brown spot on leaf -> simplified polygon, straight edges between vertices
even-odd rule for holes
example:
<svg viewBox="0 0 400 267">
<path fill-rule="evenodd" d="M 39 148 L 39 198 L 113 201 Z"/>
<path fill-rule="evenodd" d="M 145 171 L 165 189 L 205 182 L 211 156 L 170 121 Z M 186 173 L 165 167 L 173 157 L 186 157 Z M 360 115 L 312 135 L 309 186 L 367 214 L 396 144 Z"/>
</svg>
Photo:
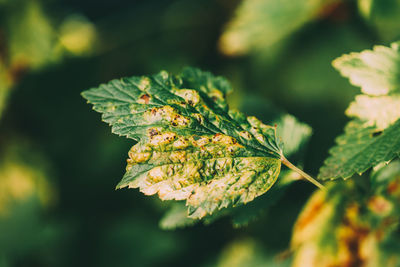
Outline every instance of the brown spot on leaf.
<svg viewBox="0 0 400 267">
<path fill-rule="evenodd" d="M 141 100 L 143 100 L 141 101 L 145 103 L 143 104 L 148 104 L 150 100 L 150 95 L 146 94 L 145 94 L 141 96 L 140 99 Z"/>
<path fill-rule="evenodd" d="M 153 128 L 150 128 L 149 131 L 149 136 L 152 137 L 156 135 L 159 135 L 161 133 L 159 131 Z"/>
</svg>

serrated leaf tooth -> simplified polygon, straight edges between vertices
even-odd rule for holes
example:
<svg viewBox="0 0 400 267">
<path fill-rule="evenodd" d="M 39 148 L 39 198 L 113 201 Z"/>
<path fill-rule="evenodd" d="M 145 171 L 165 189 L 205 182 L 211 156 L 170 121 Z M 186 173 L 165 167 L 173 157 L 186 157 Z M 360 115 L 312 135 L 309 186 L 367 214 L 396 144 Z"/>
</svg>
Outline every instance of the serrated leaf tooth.
<svg viewBox="0 0 400 267">
<path fill-rule="evenodd" d="M 232 202 L 233 206 L 239 205 L 238 204 L 240 203 L 241 197 L 240 195 L 236 195 L 236 197 L 235 195 Z"/>
<path fill-rule="evenodd" d="M 189 205 L 188 208 L 188 217 L 195 219 L 203 217 L 206 213 L 205 212 L 201 207 L 194 207 Z M 205 214 L 202 216 L 200 215 Z"/>
<path fill-rule="evenodd" d="M 217 208 L 219 209 L 226 208 L 231 204 L 232 200 L 229 198 L 224 198 L 221 202 L 219 207 Z"/>
</svg>

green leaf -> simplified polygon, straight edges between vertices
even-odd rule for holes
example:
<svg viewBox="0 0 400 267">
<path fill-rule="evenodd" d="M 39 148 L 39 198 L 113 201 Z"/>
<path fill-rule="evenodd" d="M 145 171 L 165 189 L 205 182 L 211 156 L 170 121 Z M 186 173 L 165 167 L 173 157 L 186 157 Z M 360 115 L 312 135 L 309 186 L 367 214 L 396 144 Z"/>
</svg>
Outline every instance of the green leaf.
<svg viewBox="0 0 400 267">
<path fill-rule="evenodd" d="M 361 14 L 368 24 L 378 33 L 379 37 L 385 41 L 391 41 L 396 39 L 400 37 L 400 15 L 399 17 L 400 9 L 400 2 L 396 0 L 358 0 L 358 7 Z"/>
<path fill-rule="evenodd" d="M 321 168 L 319 176 L 323 179 L 336 178 L 340 177 L 345 179 L 350 177 L 355 173 L 361 174 L 371 167 L 383 162 L 389 161 L 400 154 L 400 120 L 383 131 L 376 131 L 376 127 L 364 127 L 364 123 L 359 120 L 355 120 L 348 123 L 345 129 L 345 133 L 336 139 L 337 145 L 329 151 L 331 155 L 325 162 L 323 167 Z"/>
<path fill-rule="evenodd" d="M 52 23 L 45 13 L 42 7 L 38 1 L 26 1 L 26 4 L 21 4 L 15 5 L 11 3 L 8 11 L 7 24 L 8 46 L 11 65 L 18 64 L 22 67 L 38 68 L 50 62 L 55 62 L 58 56 L 57 46 L 57 36 L 52 26 Z"/>
<path fill-rule="evenodd" d="M 236 56 L 246 54 L 250 52 L 258 52 L 261 50 L 267 50 L 274 45 L 289 35 L 314 18 L 323 5 L 331 1 L 314 0 L 310 1 L 294 0 L 246 0 L 241 3 L 236 12 L 234 19 L 229 22 L 225 31 L 221 37 L 220 42 L 220 47 L 223 53 Z"/>
<path fill-rule="evenodd" d="M 276 136 L 276 129 L 261 122 L 254 117 L 247 117 L 238 111 L 228 110 L 224 96 L 230 89 L 227 82 L 222 78 L 193 69 L 187 69 L 179 76 L 173 76 L 164 71 L 150 77 L 134 77 L 115 80 L 84 92 L 83 97 L 93 104 L 95 110 L 102 113 L 103 120 L 111 125 L 113 132 L 138 141 L 129 152 L 127 171 L 117 188 L 138 188 L 147 195 L 157 194 L 163 200 L 185 200 L 191 218 L 201 218 L 222 208 L 246 203 L 269 190 L 276 180 L 280 171 L 282 152 L 280 140 Z"/>
<path fill-rule="evenodd" d="M 320 171 L 319 178 L 324 179 L 334 179 L 340 177 L 345 179 L 350 177 L 355 173 L 361 174 L 371 167 L 375 166 L 382 162 L 390 161 L 400 154 L 400 114 L 399 110 L 400 100 L 400 81 L 399 77 L 400 57 L 399 45 L 394 42 L 391 47 L 375 46 L 373 51 L 369 50 L 342 56 L 334 61 L 333 65 L 340 71 L 342 75 L 349 78 L 351 83 L 360 87 L 364 94 L 357 96 L 355 101 L 351 103 L 345 114 L 356 118 L 345 127 L 345 133 L 336 139 L 336 146 L 329 151 L 331 155 L 325 162 Z"/>
</svg>

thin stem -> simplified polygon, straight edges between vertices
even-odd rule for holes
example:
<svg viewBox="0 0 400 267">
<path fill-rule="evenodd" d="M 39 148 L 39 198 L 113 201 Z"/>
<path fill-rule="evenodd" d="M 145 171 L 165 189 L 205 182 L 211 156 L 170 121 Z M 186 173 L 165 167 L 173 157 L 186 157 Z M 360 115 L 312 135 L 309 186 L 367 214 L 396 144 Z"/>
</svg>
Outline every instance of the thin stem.
<svg viewBox="0 0 400 267">
<path fill-rule="evenodd" d="M 324 186 L 309 175 L 294 165 L 290 162 L 282 155 L 281 158 L 282 163 L 287 166 L 287 167 L 291 169 L 299 174 L 307 180 L 316 186 L 320 189 L 325 189 L 325 187 Z"/>
</svg>

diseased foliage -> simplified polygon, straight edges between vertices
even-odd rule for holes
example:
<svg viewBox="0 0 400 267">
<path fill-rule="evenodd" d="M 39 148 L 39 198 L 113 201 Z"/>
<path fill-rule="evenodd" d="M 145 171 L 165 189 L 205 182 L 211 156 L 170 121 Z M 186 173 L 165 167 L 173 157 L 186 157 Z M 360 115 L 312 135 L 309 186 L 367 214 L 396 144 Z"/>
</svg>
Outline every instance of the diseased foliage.
<svg viewBox="0 0 400 267">
<path fill-rule="evenodd" d="M 292 241 L 292 248 L 295 252 L 293 266 L 378 266 L 400 266 L 400 257 L 398 253 L 400 246 L 399 226 L 398 222 L 400 218 L 400 167 L 399 162 L 395 161 L 388 166 L 383 167 L 373 173 L 371 178 L 374 182 L 366 190 L 365 186 L 361 186 L 353 181 L 339 182 L 330 185 L 326 191 L 318 191 L 312 196 L 299 217 L 294 227 Z"/>
<path fill-rule="evenodd" d="M 127 171 L 117 188 L 138 188 L 147 195 L 157 194 L 163 200 L 186 200 L 190 218 L 201 218 L 222 208 L 250 202 L 256 197 L 266 192 L 275 182 L 280 172 L 282 152 L 281 141 L 276 134 L 276 128 L 264 124 L 254 117 L 248 117 L 236 110 L 229 110 L 225 98 L 226 93 L 231 90 L 227 81 L 220 77 L 214 77 L 211 73 L 189 68 L 176 77 L 164 71 L 150 77 L 134 77 L 115 80 L 84 92 L 83 96 L 93 105 L 96 111 L 103 113 L 102 119 L 111 125 L 113 132 L 138 141 L 129 152 Z"/>
<path fill-rule="evenodd" d="M 356 118 L 345 127 L 345 133 L 336 140 L 337 145 L 330 150 L 331 157 L 326 160 L 320 172 L 320 178 L 326 179 L 343 178 L 349 178 L 355 173 L 361 173 L 383 161 L 390 161 L 399 154 L 400 150 L 400 113 L 399 109 L 400 85 L 399 75 L 400 71 L 400 52 L 398 43 L 393 43 L 391 47 L 377 46 L 372 51 L 368 50 L 343 56 L 335 60 L 333 64 L 344 76 L 349 78 L 351 83 L 360 87 L 364 94 L 357 96 L 355 100 L 346 111 L 347 116 Z"/>
<path fill-rule="evenodd" d="M 230 216 L 234 227 L 241 227 L 246 226 L 252 221 L 256 219 L 264 213 L 280 199 L 288 186 L 302 176 L 291 170 L 287 169 L 281 171 L 275 185 L 269 190 L 268 194 L 263 195 L 248 204 L 234 208 L 230 208 L 219 211 L 210 216 L 206 217 L 202 220 L 204 224 L 209 224 L 222 217 L 226 216 Z M 282 137 L 282 142 L 285 144 L 283 148 L 285 155 L 290 158 L 299 150 L 303 149 L 311 135 L 311 128 L 305 124 L 299 122 L 291 115 L 280 113 L 271 107 L 267 108 L 263 105 L 260 109 L 269 116 L 274 115 L 271 123 L 277 126 L 277 134 Z M 175 229 L 193 225 L 197 221 L 187 217 L 187 212 L 184 202 L 179 203 L 174 203 L 161 220 L 160 225 L 163 229 Z"/>
</svg>

